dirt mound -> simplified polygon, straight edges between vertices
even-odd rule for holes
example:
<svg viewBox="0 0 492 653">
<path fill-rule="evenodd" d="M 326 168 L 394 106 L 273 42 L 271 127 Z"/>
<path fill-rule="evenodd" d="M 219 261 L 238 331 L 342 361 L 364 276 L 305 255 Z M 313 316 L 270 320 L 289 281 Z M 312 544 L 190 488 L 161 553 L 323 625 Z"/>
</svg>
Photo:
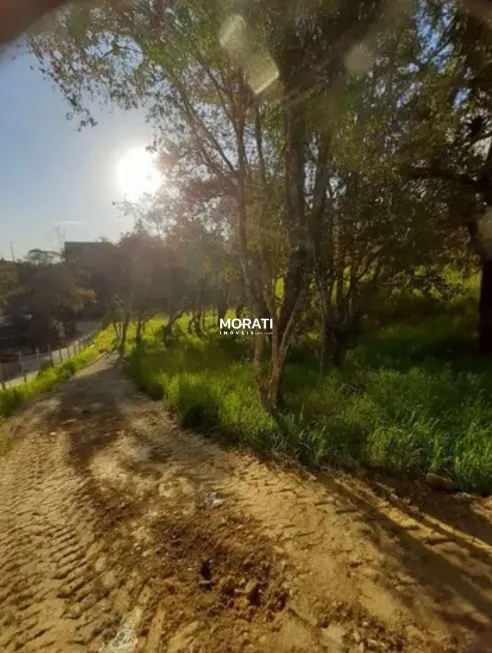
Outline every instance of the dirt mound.
<svg viewBox="0 0 492 653">
<path fill-rule="evenodd" d="M 232 611 L 236 617 L 250 621 L 256 618 L 262 618 L 271 621 L 277 612 L 284 608 L 288 600 L 289 592 L 279 561 L 275 559 L 271 545 L 257 535 L 253 543 L 249 537 L 242 541 L 237 536 L 242 532 L 250 534 L 256 531 L 251 519 L 247 522 L 217 509 L 212 517 L 206 513 L 196 513 L 190 516 L 173 515 L 172 522 L 167 516 L 155 521 L 154 535 L 161 543 L 155 550 L 156 557 L 152 561 L 151 573 L 163 582 L 163 586 L 169 594 L 175 596 L 178 603 L 194 604 L 197 609 L 210 617 Z"/>
<path fill-rule="evenodd" d="M 200 510 L 191 516 L 175 514 L 156 519 L 148 536 L 152 539 L 152 553 L 147 549 L 140 562 L 142 575 L 148 579 L 148 585 L 165 606 L 167 617 L 160 636 L 171 639 L 191 619 L 199 624 L 193 629 L 193 640 L 207 651 L 217 650 L 221 631 L 225 640 L 230 640 L 231 632 L 239 633 L 239 641 L 228 645 L 230 650 L 242 650 L 241 646 L 251 639 L 250 630 L 254 622 L 271 623 L 286 606 L 289 596 L 289 589 L 283 574 L 283 568 L 272 552 L 271 546 L 257 534 L 253 542 L 248 538 L 241 542 L 237 534 L 255 532 L 254 524 L 230 515 L 222 509 L 214 509 L 212 514 Z M 142 636 L 147 636 L 151 623 L 143 621 L 140 631 Z"/>
</svg>

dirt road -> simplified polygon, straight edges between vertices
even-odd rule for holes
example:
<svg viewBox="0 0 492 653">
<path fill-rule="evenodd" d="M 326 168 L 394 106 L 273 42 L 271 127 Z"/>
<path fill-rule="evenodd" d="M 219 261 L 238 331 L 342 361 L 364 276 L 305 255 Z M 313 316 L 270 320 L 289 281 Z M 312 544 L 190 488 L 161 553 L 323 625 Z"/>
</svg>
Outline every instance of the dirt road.
<svg viewBox="0 0 492 653">
<path fill-rule="evenodd" d="M 198 435 L 180 432 L 161 408 L 135 392 L 111 359 L 103 359 L 52 395 L 42 398 L 7 424 L 16 441 L 8 455 L 0 461 L 0 652 L 127 653 L 324 652 L 407 651 L 411 652 L 468 651 L 492 616 L 492 506 L 491 501 L 429 493 L 414 484 L 398 488 L 339 475 L 309 476 L 237 451 L 224 449 Z"/>
</svg>

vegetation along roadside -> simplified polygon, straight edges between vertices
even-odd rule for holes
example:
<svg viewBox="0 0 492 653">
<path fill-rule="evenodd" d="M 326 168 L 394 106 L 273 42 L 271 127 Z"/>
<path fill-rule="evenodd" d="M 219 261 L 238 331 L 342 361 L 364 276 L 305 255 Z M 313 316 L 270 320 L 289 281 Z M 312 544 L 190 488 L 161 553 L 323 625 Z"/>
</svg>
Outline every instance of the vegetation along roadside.
<svg viewBox="0 0 492 653">
<path fill-rule="evenodd" d="M 461 303 L 453 315 L 431 315 L 413 322 L 404 321 L 376 330 L 368 329 L 357 346 L 349 350 L 342 364 L 320 377 L 317 362 L 308 338 L 298 340 L 292 351 L 285 375 L 285 394 L 282 409 L 274 413 L 266 409 L 255 386 L 255 373 L 250 354 L 251 339 L 239 336 L 225 337 L 212 325 L 199 336 L 187 333 L 185 317 L 178 321 L 173 340 L 163 337 L 165 320 L 156 318 L 151 321 L 141 343 L 131 337 L 125 364 L 126 371 L 141 389 L 157 400 L 163 400 L 184 427 L 198 428 L 208 434 L 224 437 L 230 442 L 285 454 L 309 466 L 341 466 L 345 468 L 377 468 L 393 474 L 415 477 L 430 472 L 453 478 L 459 489 L 484 494 L 492 493 L 492 443 L 488 433 L 492 418 L 492 375 L 489 361 L 473 354 L 473 317 Z"/>
<path fill-rule="evenodd" d="M 58 384 L 68 380 L 78 371 L 94 362 L 106 349 L 109 341 L 107 334 L 103 331 L 98 334 L 90 345 L 68 360 L 56 365 L 42 368 L 32 380 L 0 390 L 0 429 L 2 420 L 12 415 L 15 411 L 23 406 L 31 398 L 44 392 L 48 392 Z M 0 455 L 6 452 L 11 444 L 11 437 L 0 430 Z"/>
</svg>

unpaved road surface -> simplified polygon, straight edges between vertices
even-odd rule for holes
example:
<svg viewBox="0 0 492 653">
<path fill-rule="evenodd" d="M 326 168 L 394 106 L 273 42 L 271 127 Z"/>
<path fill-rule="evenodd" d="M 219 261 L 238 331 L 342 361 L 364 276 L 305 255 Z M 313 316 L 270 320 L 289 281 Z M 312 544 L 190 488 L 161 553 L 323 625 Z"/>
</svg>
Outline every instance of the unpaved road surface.
<svg viewBox="0 0 492 653">
<path fill-rule="evenodd" d="M 490 651 L 482 634 L 492 615 L 492 508 L 491 501 L 431 493 L 414 484 L 403 487 L 337 475 L 311 476 L 271 461 L 263 463 L 252 455 L 222 448 L 196 434 L 180 432 L 159 404 L 142 397 L 122 376 L 116 362 L 107 357 L 55 392 L 42 398 L 6 424 L 16 443 L 0 462 L 0 652 L 196 653 L 255 652 L 280 653 L 394 651 L 417 652 L 472 651 L 482 637 L 481 651 Z"/>
</svg>

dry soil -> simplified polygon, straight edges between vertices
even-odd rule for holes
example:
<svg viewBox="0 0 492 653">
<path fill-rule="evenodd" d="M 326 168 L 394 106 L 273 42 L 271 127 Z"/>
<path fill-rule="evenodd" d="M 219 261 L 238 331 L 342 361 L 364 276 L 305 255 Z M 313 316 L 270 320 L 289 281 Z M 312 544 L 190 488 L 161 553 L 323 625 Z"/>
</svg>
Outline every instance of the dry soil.
<svg viewBox="0 0 492 653">
<path fill-rule="evenodd" d="M 251 454 L 227 449 L 199 435 L 179 430 L 161 406 L 140 395 L 122 375 L 115 359 L 104 358 L 53 393 L 42 397 L 4 425 L 15 443 L 0 463 L 0 651 L 63 653 L 255 653 L 362 653 L 369 651 L 424 653 L 489 651 L 487 628 L 492 617 L 492 500 L 433 492 L 422 485 L 331 473 L 314 476 L 273 459 L 261 461 Z"/>
</svg>

